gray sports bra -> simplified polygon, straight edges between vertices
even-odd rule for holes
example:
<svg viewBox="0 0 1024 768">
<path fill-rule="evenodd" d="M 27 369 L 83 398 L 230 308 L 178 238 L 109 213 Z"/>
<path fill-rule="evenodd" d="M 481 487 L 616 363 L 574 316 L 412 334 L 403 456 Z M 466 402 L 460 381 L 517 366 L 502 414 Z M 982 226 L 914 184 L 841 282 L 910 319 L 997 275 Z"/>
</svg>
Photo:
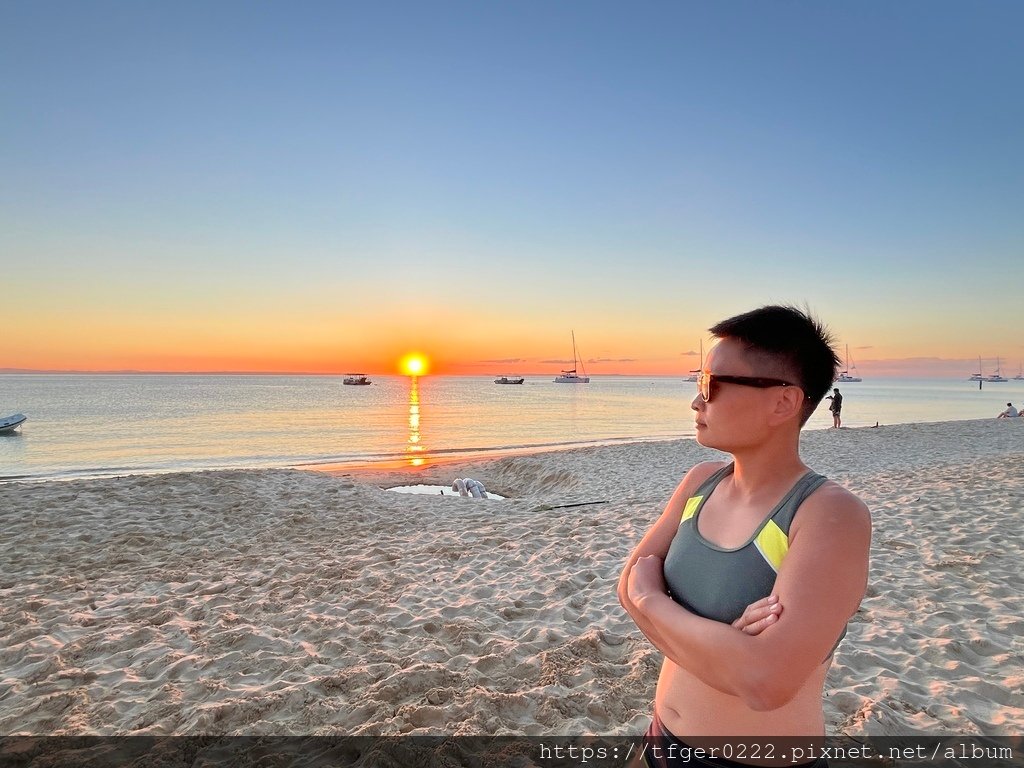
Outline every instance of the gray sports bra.
<svg viewBox="0 0 1024 768">
<path fill-rule="evenodd" d="M 734 470 L 734 464 L 730 463 L 710 476 L 685 503 L 680 523 L 664 561 L 664 575 L 670 596 L 681 605 L 700 616 L 729 624 L 740 617 L 748 605 L 770 595 L 774 587 L 778 570 L 788 551 L 788 536 L 792 522 L 802 502 L 826 481 L 825 477 L 810 471 L 802 477 L 765 518 L 745 544 L 733 549 L 724 548 L 706 540 L 697 529 L 701 509 L 718 484 Z M 845 635 L 845 627 L 839 639 Z"/>
</svg>

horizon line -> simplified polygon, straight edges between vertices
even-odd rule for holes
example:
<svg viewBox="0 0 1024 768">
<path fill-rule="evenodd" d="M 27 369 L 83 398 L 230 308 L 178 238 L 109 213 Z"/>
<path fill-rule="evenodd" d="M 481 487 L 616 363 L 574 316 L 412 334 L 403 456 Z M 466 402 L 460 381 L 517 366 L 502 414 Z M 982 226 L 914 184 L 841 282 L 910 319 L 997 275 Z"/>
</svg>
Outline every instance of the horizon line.
<svg viewBox="0 0 1024 768">
<path fill-rule="evenodd" d="M 353 374 L 349 372 L 282 371 L 239 371 L 235 370 L 191 371 L 122 369 L 102 370 L 0 368 L 0 375 L 54 375 L 109 376 L 113 375 L 126 376 L 292 376 L 315 377 L 342 377 Z M 495 376 L 549 377 L 558 374 L 554 371 L 504 373 L 498 371 L 490 373 L 431 373 L 414 376 L 401 373 L 366 373 L 361 375 L 377 377 L 412 378 L 448 377 L 461 378 L 488 378 Z M 691 372 L 683 371 L 678 373 L 606 373 L 588 374 L 594 377 L 671 378 L 685 379 Z M 879 372 L 870 375 L 873 379 L 926 378 L 960 380 L 958 376 L 946 374 L 912 375 Z M 963 381 L 973 381 L 965 377 Z M 1011 377 L 1007 381 L 1017 380 Z"/>
</svg>

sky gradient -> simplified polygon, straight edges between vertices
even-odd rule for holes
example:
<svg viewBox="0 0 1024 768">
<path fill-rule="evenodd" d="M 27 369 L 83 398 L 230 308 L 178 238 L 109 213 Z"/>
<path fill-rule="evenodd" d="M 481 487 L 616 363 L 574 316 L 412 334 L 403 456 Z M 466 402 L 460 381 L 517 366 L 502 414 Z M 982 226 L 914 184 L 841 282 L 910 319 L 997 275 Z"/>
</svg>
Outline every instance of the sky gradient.
<svg viewBox="0 0 1024 768">
<path fill-rule="evenodd" d="M 573 328 L 590 373 L 676 374 L 692 369 L 703 328 L 765 302 L 808 304 L 850 348 L 862 375 L 968 375 L 981 355 L 989 373 L 998 354 L 1011 375 L 1024 357 L 1024 175 L 1023 4 L 1007 2 L 795 3 L 110 3 L 0 2 L 5 38 L 0 58 L 0 252 L 9 290 L 0 306 L 0 368 L 102 370 L 392 372 L 410 350 L 429 355 L 433 373 L 554 372 L 570 355 Z"/>
</svg>

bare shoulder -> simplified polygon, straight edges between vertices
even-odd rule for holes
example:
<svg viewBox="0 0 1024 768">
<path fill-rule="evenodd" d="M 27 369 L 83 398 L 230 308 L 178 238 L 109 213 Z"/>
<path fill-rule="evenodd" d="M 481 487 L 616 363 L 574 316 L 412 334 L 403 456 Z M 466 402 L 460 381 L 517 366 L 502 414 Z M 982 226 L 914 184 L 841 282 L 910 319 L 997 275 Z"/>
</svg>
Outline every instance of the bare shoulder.
<svg viewBox="0 0 1024 768">
<path fill-rule="evenodd" d="M 820 531 L 834 537 L 839 533 L 845 536 L 852 534 L 870 535 L 871 525 L 870 511 L 866 504 L 855 494 L 833 481 L 829 480 L 807 498 L 801 506 L 800 511 L 794 521 L 794 536 L 800 529 Z"/>
<path fill-rule="evenodd" d="M 709 478 L 716 472 L 727 466 L 728 462 L 722 461 L 709 461 L 698 463 L 689 469 L 677 487 L 677 494 L 685 493 L 688 496 L 694 492 Z"/>
<path fill-rule="evenodd" d="M 666 512 L 674 513 L 681 510 L 687 499 L 694 495 L 697 489 L 713 474 L 727 465 L 725 461 L 709 461 L 699 463 L 691 467 L 680 481 L 666 507 Z"/>
</svg>

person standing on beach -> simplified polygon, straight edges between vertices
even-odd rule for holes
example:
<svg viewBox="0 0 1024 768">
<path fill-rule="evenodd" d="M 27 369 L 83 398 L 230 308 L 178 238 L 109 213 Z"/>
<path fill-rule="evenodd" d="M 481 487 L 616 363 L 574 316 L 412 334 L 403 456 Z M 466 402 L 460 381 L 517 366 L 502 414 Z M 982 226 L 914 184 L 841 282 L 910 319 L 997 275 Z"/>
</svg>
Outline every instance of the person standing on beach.
<svg viewBox="0 0 1024 768">
<path fill-rule="evenodd" d="M 841 412 L 843 397 L 838 389 L 839 388 L 833 388 L 833 395 L 825 398 L 832 401 L 829 408 L 833 415 L 833 428 L 841 428 Z"/>
<path fill-rule="evenodd" d="M 839 362 L 827 330 L 811 316 L 792 307 L 768 306 L 722 321 L 709 330 L 720 340 L 707 356 L 693 403 L 698 443 L 731 454 L 732 462 L 704 462 L 688 470 L 662 513 L 628 559 L 618 586 L 619 600 L 642 632 L 666 656 L 656 688 L 652 723 L 644 738 L 646 747 L 660 746 L 661 757 L 686 747 L 730 746 L 730 755 L 720 749 L 716 766 L 763 764 L 773 736 L 824 737 L 823 689 L 833 654 L 866 590 L 871 529 L 869 510 L 854 494 L 808 469 L 799 456 L 800 431 L 834 381 Z M 672 765 L 657 759 L 654 749 L 645 749 L 640 765 Z M 808 760 L 800 765 L 826 766 L 825 760 Z M 740 755 L 737 736 L 751 748 Z M 784 754 L 772 747 L 775 763 Z"/>
</svg>

